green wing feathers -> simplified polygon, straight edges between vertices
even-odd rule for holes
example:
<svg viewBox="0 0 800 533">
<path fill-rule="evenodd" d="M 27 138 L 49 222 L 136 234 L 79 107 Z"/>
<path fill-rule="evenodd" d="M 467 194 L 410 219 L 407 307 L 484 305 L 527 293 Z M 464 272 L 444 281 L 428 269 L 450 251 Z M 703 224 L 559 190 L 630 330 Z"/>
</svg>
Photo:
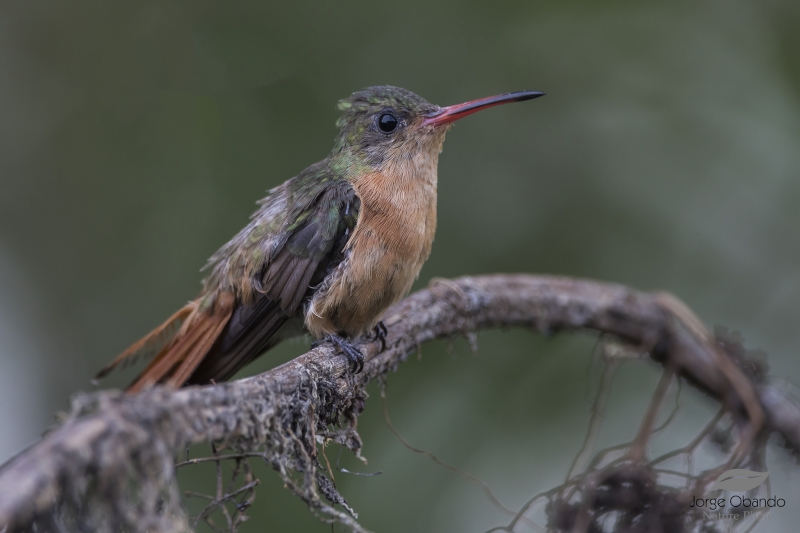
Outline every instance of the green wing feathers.
<svg viewBox="0 0 800 533">
<path fill-rule="evenodd" d="M 205 281 L 203 293 L 197 300 L 185 306 L 152 332 L 129 348 L 96 375 L 100 379 L 122 363 L 145 357 L 153 359 L 127 390 L 135 392 L 156 384 L 178 387 L 188 383 L 205 383 L 229 379 L 237 371 L 279 341 L 278 333 L 288 320 L 302 324 L 303 306 L 323 280 L 342 260 L 346 243 L 357 222 L 360 201 L 348 182 L 336 180 L 314 179 L 301 175 L 295 184 L 293 179 L 271 192 L 246 228 L 218 251 L 211 259 L 212 272 Z"/>
<path fill-rule="evenodd" d="M 296 228 L 266 270 L 261 280 L 261 290 L 272 300 L 278 302 L 284 312 L 289 316 L 298 308 L 321 264 L 326 263 L 330 256 L 340 231 L 340 223 L 344 217 L 344 213 L 353 201 L 354 195 L 342 197 L 341 193 L 335 189 L 327 192 L 303 219 L 303 224 Z"/>
<path fill-rule="evenodd" d="M 360 202 L 352 189 L 348 186 L 332 187 L 317 197 L 317 202 L 299 218 L 300 222 L 290 229 L 290 235 L 276 252 L 271 262 L 249 283 L 258 289 L 258 295 L 251 301 L 240 302 L 219 341 L 190 378 L 188 383 L 204 383 L 229 379 L 240 369 L 280 341 L 288 329 L 283 327 L 290 321 L 294 324 L 302 323 L 303 314 L 302 303 L 313 295 L 313 291 L 342 260 L 344 247 L 356 223 Z M 298 329 L 293 326 L 289 331 Z"/>
</svg>

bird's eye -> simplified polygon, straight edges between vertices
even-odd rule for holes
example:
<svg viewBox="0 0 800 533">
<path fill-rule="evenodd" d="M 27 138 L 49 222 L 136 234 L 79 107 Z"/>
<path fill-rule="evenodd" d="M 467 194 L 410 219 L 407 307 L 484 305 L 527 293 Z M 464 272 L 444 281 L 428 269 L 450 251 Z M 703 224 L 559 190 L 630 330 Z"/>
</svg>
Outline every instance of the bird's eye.
<svg viewBox="0 0 800 533">
<path fill-rule="evenodd" d="M 394 131 L 398 126 L 398 122 L 397 118 L 393 115 L 389 113 L 382 113 L 378 118 L 377 123 L 380 130 L 385 133 L 390 133 Z"/>
</svg>

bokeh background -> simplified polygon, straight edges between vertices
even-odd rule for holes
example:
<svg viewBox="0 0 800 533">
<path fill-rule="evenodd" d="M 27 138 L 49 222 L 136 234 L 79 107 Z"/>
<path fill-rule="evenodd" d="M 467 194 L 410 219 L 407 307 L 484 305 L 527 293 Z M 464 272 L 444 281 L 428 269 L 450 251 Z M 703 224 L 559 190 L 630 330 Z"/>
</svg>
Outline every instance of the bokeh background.
<svg viewBox="0 0 800 533">
<path fill-rule="evenodd" d="M 263 193 L 327 154 L 335 134 L 336 101 L 365 86 L 393 83 L 443 105 L 510 90 L 533 89 L 549 92 L 540 100 L 494 109 L 462 121 L 450 132 L 440 162 L 439 228 L 432 256 L 421 273 L 419 288 L 433 278 L 496 272 L 553 273 L 615 281 L 645 290 L 669 290 L 684 299 L 706 321 L 742 332 L 748 346 L 765 350 L 774 376 L 800 383 L 800 241 L 800 4 L 791 0 L 464 2 L 142 2 L 11 1 L 0 3 L 0 462 L 37 438 L 77 391 L 96 390 L 89 382 L 95 370 L 195 295 L 205 260 L 244 224 Z M 392 420 L 406 439 L 485 480 L 507 506 L 517 508 L 531 495 L 560 483 L 582 440 L 589 414 L 589 368 L 594 337 L 569 334 L 545 340 L 527 332 L 481 333 L 477 355 L 463 341 L 432 343 L 388 378 Z M 473 485 L 404 448 L 383 424 L 378 388 L 359 424 L 370 464 L 358 466 L 345 452 L 341 463 L 352 469 L 384 471 L 378 477 L 337 476 L 337 483 L 368 528 L 380 531 L 478 532 L 507 521 Z M 648 364 L 632 364 L 617 375 L 600 446 L 631 439 L 659 372 Z M 247 531 L 328 531 L 265 470 Z M 794 531 L 800 516 L 799 472 L 778 448 L 770 453 L 773 487 L 791 503 L 756 531 Z M 686 403 L 675 429 L 659 445 L 666 449 L 686 443 L 715 407 L 692 391 L 684 391 Z M 305 350 L 307 344 L 296 341 L 260 359 L 246 374 L 269 368 Z M 210 474 L 199 469 L 184 475 L 185 488 L 208 482 Z M 129 374 L 103 384 L 119 387 Z"/>
</svg>

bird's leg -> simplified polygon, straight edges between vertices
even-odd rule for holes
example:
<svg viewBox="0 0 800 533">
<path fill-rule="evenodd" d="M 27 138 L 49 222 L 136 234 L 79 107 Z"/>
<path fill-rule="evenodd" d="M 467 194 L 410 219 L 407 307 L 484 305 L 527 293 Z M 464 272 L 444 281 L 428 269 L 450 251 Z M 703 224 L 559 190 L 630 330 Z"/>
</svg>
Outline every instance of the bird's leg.
<svg viewBox="0 0 800 533">
<path fill-rule="evenodd" d="M 383 321 L 379 321 L 373 329 L 373 333 L 374 335 L 371 340 L 374 341 L 380 340 L 381 344 L 381 348 L 380 352 L 385 351 L 386 347 L 386 339 L 388 332 L 386 325 Z"/>
<path fill-rule="evenodd" d="M 361 351 L 346 339 L 336 334 L 328 334 L 323 339 L 313 342 L 311 346 L 313 348 L 325 342 L 329 341 L 341 351 L 348 359 L 354 374 L 360 373 L 363 368 L 364 362 L 364 357 Z"/>
</svg>

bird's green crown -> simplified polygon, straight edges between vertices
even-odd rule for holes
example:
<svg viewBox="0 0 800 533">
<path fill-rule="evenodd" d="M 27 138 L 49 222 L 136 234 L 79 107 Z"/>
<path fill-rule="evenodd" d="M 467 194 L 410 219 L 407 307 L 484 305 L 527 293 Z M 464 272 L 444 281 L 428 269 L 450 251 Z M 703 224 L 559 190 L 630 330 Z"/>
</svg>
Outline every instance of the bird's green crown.
<svg viewBox="0 0 800 533">
<path fill-rule="evenodd" d="M 440 107 L 430 103 L 423 98 L 410 91 L 398 87 L 388 86 L 374 86 L 354 93 L 349 97 L 342 100 L 338 103 L 338 107 L 343 113 L 337 123 L 340 128 L 345 127 L 349 122 L 357 121 L 363 116 L 369 116 L 386 108 L 390 108 L 399 113 L 415 116 L 436 112 Z"/>
</svg>

